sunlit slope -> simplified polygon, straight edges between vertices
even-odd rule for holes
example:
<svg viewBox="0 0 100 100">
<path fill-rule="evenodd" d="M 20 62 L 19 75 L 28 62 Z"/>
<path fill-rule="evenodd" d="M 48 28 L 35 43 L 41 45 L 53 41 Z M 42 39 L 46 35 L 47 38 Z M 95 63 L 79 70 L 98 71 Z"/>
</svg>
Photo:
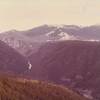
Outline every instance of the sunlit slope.
<svg viewBox="0 0 100 100">
<path fill-rule="evenodd" d="M 50 83 L 47 83 L 39 81 L 35 81 L 31 80 L 29 81 L 24 79 L 20 79 L 16 78 L 17 79 L 5 77 L 0 76 L 0 99 L 3 100 L 87 100 L 85 99 L 84 98 L 80 96 L 68 89 L 61 86 L 54 85 Z"/>
</svg>

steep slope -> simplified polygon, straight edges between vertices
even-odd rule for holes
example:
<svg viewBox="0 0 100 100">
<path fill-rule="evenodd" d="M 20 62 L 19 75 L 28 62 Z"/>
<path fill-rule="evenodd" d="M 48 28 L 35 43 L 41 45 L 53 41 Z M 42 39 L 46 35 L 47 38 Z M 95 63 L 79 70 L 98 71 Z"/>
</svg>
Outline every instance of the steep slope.
<svg viewBox="0 0 100 100">
<path fill-rule="evenodd" d="M 0 71 L 3 72 L 10 72 L 14 73 L 12 72 L 17 73 L 22 73 L 27 70 L 29 65 L 28 66 L 28 62 L 27 59 L 23 56 L 21 55 L 13 49 L 6 44 L 4 42 L 0 41 Z"/>
<path fill-rule="evenodd" d="M 16 78 L 17 79 L 13 78 L 5 77 L 0 76 L 0 96 L 1 100 L 87 100 L 81 96 L 62 86 L 59 86 L 48 83 L 43 82 L 34 80 L 28 80 Z"/>
<path fill-rule="evenodd" d="M 100 81 L 100 42 L 96 42 L 74 41 L 67 41 L 63 42 L 54 42 L 48 43 L 41 47 L 39 51 L 37 53 L 30 56 L 31 62 L 33 66 L 31 70 L 31 76 L 42 79 L 52 81 L 56 83 L 67 85 L 68 85 L 76 90 L 77 90 L 85 96 L 89 98 L 97 98 L 97 100 L 99 100 L 100 99 L 99 95 L 100 91 L 100 85 L 99 87 Z"/>
<path fill-rule="evenodd" d="M 10 46 L 15 49 L 21 54 L 25 56 L 29 56 L 31 53 L 36 52 L 38 48 L 41 43 L 38 43 L 34 41 L 34 40 L 27 37 L 21 34 L 24 32 L 22 31 L 10 30 L 12 31 L 5 32 L 0 34 L 0 40 L 4 41 L 6 43 Z"/>
</svg>

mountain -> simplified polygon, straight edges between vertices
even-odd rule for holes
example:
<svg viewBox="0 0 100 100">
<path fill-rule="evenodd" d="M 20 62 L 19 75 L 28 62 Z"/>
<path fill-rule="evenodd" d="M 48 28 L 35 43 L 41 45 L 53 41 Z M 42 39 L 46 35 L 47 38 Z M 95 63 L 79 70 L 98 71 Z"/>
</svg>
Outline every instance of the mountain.
<svg viewBox="0 0 100 100">
<path fill-rule="evenodd" d="M 99 25 L 95 25 L 83 27 L 74 25 L 44 25 L 37 27 L 24 32 L 24 34 L 28 36 L 29 37 L 33 38 L 37 41 L 50 41 L 54 40 L 55 41 L 64 40 L 62 39 L 67 40 L 83 40 L 87 41 L 88 39 L 88 41 L 95 40 L 100 40 L 100 33 L 99 35 L 100 31 L 100 27 Z"/>
<path fill-rule="evenodd" d="M 25 79 L 15 78 L 0 76 L 0 96 L 1 100 L 88 100 L 86 99 L 85 98 L 81 96 L 76 93 L 75 93 L 71 90 L 69 90 L 69 89 L 62 86 L 55 85 L 51 83 L 42 82 L 42 81 L 33 80 L 29 80 Z"/>
<path fill-rule="evenodd" d="M 36 52 L 38 48 L 41 43 L 33 42 L 33 40 L 21 34 L 24 32 L 13 30 L 10 31 L 8 31 L 0 34 L 0 40 L 4 41 L 6 43 L 10 46 L 15 49 L 21 54 L 25 56 L 27 56 L 34 52 Z"/>
<path fill-rule="evenodd" d="M 25 36 L 26 34 L 27 36 L 35 39 L 35 40 L 41 42 L 39 41 L 44 42 L 48 41 L 46 42 L 51 41 L 63 40 L 63 38 L 66 38 L 64 40 L 73 39 L 75 38 L 67 33 L 68 32 L 63 31 L 64 28 L 65 30 L 65 24 L 64 26 L 60 26 L 60 25 L 57 26 L 53 25 L 55 26 L 51 25 L 42 25 L 44 26 L 37 27 L 32 29 L 25 32 Z M 74 29 L 77 28 L 76 26 Z M 75 26 L 70 26 L 73 27 Z"/>
<path fill-rule="evenodd" d="M 97 100 L 100 100 L 100 85 L 99 87 L 100 81 L 100 42 L 81 41 L 60 41 L 56 42 L 49 42 L 44 45 L 40 48 L 38 52 L 30 56 L 29 58 L 33 67 L 32 68 L 30 72 L 30 74 L 33 78 L 42 80 L 46 80 L 54 82 L 58 84 L 62 84 L 66 86 L 66 85 L 76 90 L 80 93 L 84 95 L 86 97 L 91 99 L 94 98 Z"/>
<path fill-rule="evenodd" d="M 1 63 L 1 70 L 5 70 L 14 72 L 19 72 L 24 75 L 28 75 L 35 79 L 46 80 L 53 81 L 53 82 L 66 85 L 66 84 L 78 90 L 79 92 L 84 93 L 85 97 L 87 93 L 89 97 L 90 98 L 95 97 L 100 99 L 99 93 L 100 89 L 98 84 L 100 83 L 99 78 L 99 55 L 100 27 L 99 25 L 88 26 L 84 27 L 73 25 L 41 25 L 43 26 L 36 27 L 32 29 L 24 31 L 11 30 L 11 31 L 4 32 L 0 34 L 0 39 L 9 45 L 8 47 L 1 45 L 0 51 L 1 49 Z M 27 58 L 31 61 L 27 61 L 26 59 Z M 67 40 L 72 40 L 70 41 Z M 11 57 L 10 59 L 8 58 Z M 95 80 L 94 82 L 92 81 Z"/>
<path fill-rule="evenodd" d="M 12 48 L 8 46 L 8 45 L 1 41 L 0 42 L 0 72 L 15 73 L 19 74 L 24 72 L 24 71 L 28 70 L 29 65 L 28 64 L 28 60 L 23 56 L 16 51 Z"/>
<path fill-rule="evenodd" d="M 1 40 L 5 42 L 9 45 L 17 50 L 18 52 L 27 57 L 31 55 L 32 53 L 36 53 L 42 44 L 43 45 L 45 43 L 55 41 L 59 41 L 72 40 L 89 41 L 100 41 L 100 26 L 98 25 L 96 25 L 84 27 L 73 25 L 42 25 L 38 27 L 36 27 L 34 28 L 29 30 L 23 31 L 12 30 L 10 31 L 4 32 L 0 34 L 0 40 Z"/>
</svg>

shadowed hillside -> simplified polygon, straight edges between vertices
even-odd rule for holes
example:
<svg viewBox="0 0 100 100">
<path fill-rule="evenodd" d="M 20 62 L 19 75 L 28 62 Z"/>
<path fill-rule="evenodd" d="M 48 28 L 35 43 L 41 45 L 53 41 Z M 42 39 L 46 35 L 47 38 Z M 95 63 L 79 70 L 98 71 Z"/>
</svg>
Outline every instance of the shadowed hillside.
<svg viewBox="0 0 100 100">
<path fill-rule="evenodd" d="M 96 97 L 97 99 L 98 100 L 100 99 L 99 95 L 100 91 L 100 85 L 99 87 L 100 81 L 100 43 L 98 42 L 94 42 L 70 41 L 64 42 L 56 42 L 48 43 L 40 48 L 39 52 L 37 54 L 31 55 L 30 60 L 31 58 L 31 62 L 33 65 L 33 69 L 32 67 L 31 73 L 32 77 L 36 76 L 36 78 L 38 78 L 55 82 L 56 83 L 72 86 L 70 87 L 74 88 L 84 95 L 89 98 Z"/>
<path fill-rule="evenodd" d="M 4 43 L 5 42 L 0 41 L 0 71 L 3 72 L 1 71 L 6 72 L 8 72 L 21 73 L 28 69 L 28 63 L 24 56 L 21 55 L 13 49 Z"/>
<path fill-rule="evenodd" d="M 3 100 L 87 100 L 81 96 L 80 96 L 68 89 L 64 87 L 55 85 L 48 83 L 43 82 L 34 80 L 35 81 L 31 80 L 30 81 L 28 80 L 23 79 L 15 78 L 16 79 L 7 77 L 0 76 L 0 99 Z"/>
</svg>

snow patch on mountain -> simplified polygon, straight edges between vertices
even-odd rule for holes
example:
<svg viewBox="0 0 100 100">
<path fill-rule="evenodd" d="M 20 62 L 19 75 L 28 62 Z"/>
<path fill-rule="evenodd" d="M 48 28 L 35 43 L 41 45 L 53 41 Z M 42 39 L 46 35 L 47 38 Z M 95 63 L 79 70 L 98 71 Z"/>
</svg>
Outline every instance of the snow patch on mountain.
<svg viewBox="0 0 100 100">
<path fill-rule="evenodd" d="M 48 36 L 56 32 L 54 31 L 52 31 L 46 34 L 46 36 Z"/>
<path fill-rule="evenodd" d="M 68 35 L 67 33 L 61 32 L 62 33 L 58 34 L 61 38 L 58 40 L 70 40 L 75 39 L 74 36 Z"/>
<path fill-rule="evenodd" d="M 97 40 L 91 39 L 87 41 L 96 42 L 100 42 L 100 40 Z"/>
<path fill-rule="evenodd" d="M 93 100 L 94 99 L 92 95 L 92 91 L 87 89 L 85 90 L 80 90 L 80 93 L 85 97 L 91 100 Z"/>
<path fill-rule="evenodd" d="M 79 40 L 81 41 L 85 41 L 96 42 L 100 42 L 100 40 L 90 39 L 86 40 L 88 39 L 83 39 L 85 40 Z"/>
</svg>

